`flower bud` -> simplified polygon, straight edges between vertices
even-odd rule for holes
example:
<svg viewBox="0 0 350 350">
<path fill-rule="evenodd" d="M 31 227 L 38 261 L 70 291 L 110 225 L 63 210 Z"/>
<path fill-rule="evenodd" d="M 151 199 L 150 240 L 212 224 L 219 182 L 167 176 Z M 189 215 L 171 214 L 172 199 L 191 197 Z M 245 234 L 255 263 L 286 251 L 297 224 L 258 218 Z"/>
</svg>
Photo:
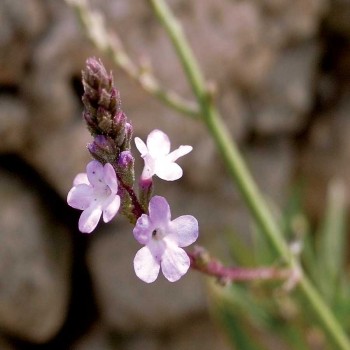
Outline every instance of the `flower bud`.
<svg viewBox="0 0 350 350">
<path fill-rule="evenodd" d="M 127 151 L 120 152 L 120 154 L 117 161 L 117 172 L 124 184 L 127 184 L 128 186 L 132 186 L 134 182 L 134 158 L 132 154 L 128 149 Z"/>
<path fill-rule="evenodd" d="M 100 135 L 105 135 L 112 139 L 115 143 L 118 153 L 125 150 L 130 149 L 130 141 L 131 135 L 130 130 L 126 131 L 127 117 L 121 109 L 120 92 L 113 86 L 113 77 L 111 73 L 108 74 L 101 61 L 94 58 L 89 58 L 86 62 L 86 67 L 82 74 L 82 79 L 84 90 L 83 101 L 85 109 L 83 115 L 90 131 L 93 136 Z M 128 128 L 130 129 L 130 124 Z"/>
<path fill-rule="evenodd" d="M 125 131 L 126 115 L 121 111 L 116 115 L 114 116 L 113 121 L 113 137 L 118 147 L 122 145 L 125 138 Z"/>
<path fill-rule="evenodd" d="M 133 157 L 131 152 L 129 151 L 122 151 L 118 159 L 118 166 L 120 166 L 126 169 L 128 169 L 132 166 L 134 165 L 134 157 Z"/>
<path fill-rule="evenodd" d="M 121 149 L 126 150 L 130 150 L 131 148 L 131 143 L 133 132 L 133 128 L 131 123 L 127 122 L 125 124 L 125 136 L 123 144 L 121 147 Z"/>
<path fill-rule="evenodd" d="M 107 136 L 101 135 L 96 135 L 93 142 L 88 144 L 88 149 L 91 154 L 95 159 L 104 164 L 107 163 L 112 163 L 116 160 L 117 156 L 117 149 L 113 140 Z"/>
<path fill-rule="evenodd" d="M 83 101 L 85 109 L 89 114 L 90 118 L 93 122 L 90 121 L 89 128 L 93 135 L 104 134 L 110 136 L 117 131 L 112 129 L 113 124 L 112 121 L 113 117 L 121 110 L 121 105 L 119 93 L 113 85 L 113 78 L 112 73 L 108 74 L 101 61 L 94 58 L 89 58 L 86 62 L 86 67 L 82 74 L 82 81 L 84 89 Z"/>
</svg>

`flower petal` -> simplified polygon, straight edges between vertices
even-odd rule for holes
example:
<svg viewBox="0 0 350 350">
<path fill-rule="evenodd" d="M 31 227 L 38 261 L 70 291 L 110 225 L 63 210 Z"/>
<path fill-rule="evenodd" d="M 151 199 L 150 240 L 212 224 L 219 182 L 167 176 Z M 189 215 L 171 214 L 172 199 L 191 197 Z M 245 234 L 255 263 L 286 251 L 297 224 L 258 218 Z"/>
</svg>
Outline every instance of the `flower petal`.
<svg viewBox="0 0 350 350">
<path fill-rule="evenodd" d="M 146 283 L 150 283 L 155 281 L 158 276 L 160 268 L 160 264 L 155 259 L 147 246 L 145 246 L 138 251 L 135 256 L 134 261 L 134 269 L 137 276 Z"/>
<path fill-rule="evenodd" d="M 94 160 L 90 162 L 89 162 L 86 169 L 87 171 L 87 175 L 88 179 L 92 186 L 96 187 L 100 187 L 105 185 L 104 182 L 104 169 L 103 165 L 99 162 L 95 160 Z"/>
<path fill-rule="evenodd" d="M 103 221 L 106 223 L 113 219 L 113 218 L 117 213 L 119 209 L 120 205 L 120 196 L 116 195 L 111 195 L 108 202 L 103 204 Z"/>
<path fill-rule="evenodd" d="M 180 247 L 185 247 L 193 243 L 197 240 L 198 236 L 198 222 L 196 218 L 190 215 L 184 215 L 177 218 L 170 223 L 169 227 L 171 233 L 166 237 L 176 243 Z"/>
<path fill-rule="evenodd" d="M 118 190 L 118 184 L 116 175 L 115 171 L 113 167 L 110 163 L 106 163 L 104 166 L 103 170 L 104 174 L 104 178 L 103 179 L 105 184 L 107 184 L 110 188 L 112 192 L 112 193 L 117 194 Z"/>
<path fill-rule="evenodd" d="M 149 216 L 152 223 L 155 227 L 161 227 L 165 228 L 170 222 L 171 218 L 171 214 L 169 205 L 165 198 L 160 196 L 155 196 L 151 198 L 149 205 Z"/>
<path fill-rule="evenodd" d="M 169 245 L 165 251 L 162 258 L 161 265 L 162 271 L 164 275 L 170 282 L 174 282 L 180 279 L 188 270 L 190 266 L 190 260 L 187 254 L 184 250 L 180 248 L 175 245 Z"/>
<path fill-rule="evenodd" d="M 79 222 L 79 230 L 84 233 L 91 233 L 96 227 L 101 216 L 102 211 L 100 207 L 101 206 L 90 206 L 90 207 L 83 211 L 80 217 Z"/>
<path fill-rule="evenodd" d="M 145 180 L 148 179 L 152 178 L 152 177 L 155 173 L 155 160 L 148 154 L 144 156 L 144 167 L 141 178 Z"/>
<path fill-rule="evenodd" d="M 136 148 L 137 148 L 141 155 L 141 157 L 143 157 L 148 153 L 148 149 L 146 145 L 139 137 L 135 137 L 134 141 L 135 141 Z"/>
<path fill-rule="evenodd" d="M 152 157 L 156 158 L 164 156 L 170 153 L 170 141 L 167 135 L 163 132 L 159 130 L 155 129 L 148 135 L 147 140 L 147 144 L 148 150 Z"/>
<path fill-rule="evenodd" d="M 73 181 L 73 185 L 76 186 L 81 184 L 85 184 L 89 185 L 90 184 L 86 173 L 81 173 L 77 174 Z"/>
<path fill-rule="evenodd" d="M 152 236 L 152 232 L 154 228 L 154 227 L 149 218 L 146 214 L 142 214 L 138 219 L 134 228 L 133 231 L 134 236 L 137 241 L 142 244 L 148 244 L 149 241 Z"/>
<path fill-rule="evenodd" d="M 179 148 L 173 151 L 169 154 L 168 153 L 167 158 L 168 160 L 173 162 L 177 160 L 178 158 L 183 156 L 187 154 L 192 151 L 193 147 L 188 145 L 181 145 Z"/>
<path fill-rule="evenodd" d="M 67 204 L 76 209 L 84 210 L 88 208 L 93 200 L 92 195 L 93 197 L 93 190 L 91 186 L 84 184 L 79 184 L 81 185 L 74 186 L 69 192 L 67 196 Z"/>
<path fill-rule="evenodd" d="M 178 179 L 182 177 L 183 173 L 182 169 L 178 164 L 169 162 L 158 162 L 155 170 L 155 174 L 160 178 L 167 181 L 173 181 Z"/>
</svg>

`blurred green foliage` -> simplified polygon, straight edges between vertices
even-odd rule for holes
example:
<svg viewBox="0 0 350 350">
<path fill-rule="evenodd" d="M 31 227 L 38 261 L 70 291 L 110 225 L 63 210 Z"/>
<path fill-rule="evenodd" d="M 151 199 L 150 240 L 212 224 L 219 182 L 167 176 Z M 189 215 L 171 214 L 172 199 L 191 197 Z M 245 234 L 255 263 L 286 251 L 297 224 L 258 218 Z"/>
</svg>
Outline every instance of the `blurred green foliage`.
<svg viewBox="0 0 350 350">
<path fill-rule="evenodd" d="M 270 349 L 285 350 L 332 349 L 321 329 L 317 327 L 317 320 L 313 318 L 306 302 L 296 287 L 287 291 L 286 284 L 280 281 L 256 281 L 245 283 L 237 283 L 224 287 L 214 283 L 210 283 L 213 311 L 215 317 L 223 327 L 234 349 L 241 350 L 265 350 Z M 310 277 L 321 294 L 328 303 L 345 330 L 350 331 L 350 280 L 346 262 L 347 256 L 347 206 L 344 184 L 334 179 L 329 186 L 324 216 L 316 229 L 312 229 L 303 209 L 302 190 L 298 187 L 294 189 L 284 211 L 279 216 L 280 226 L 293 251 L 297 256 L 303 269 Z M 266 242 L 259 231 L 255 227 L 252 237 L 252 242 L 248 243 L 238 235 L 230 232 L 228 239 L 233 260 L 240 266 L 284 266 L 274 251 Z"/>
</svg>

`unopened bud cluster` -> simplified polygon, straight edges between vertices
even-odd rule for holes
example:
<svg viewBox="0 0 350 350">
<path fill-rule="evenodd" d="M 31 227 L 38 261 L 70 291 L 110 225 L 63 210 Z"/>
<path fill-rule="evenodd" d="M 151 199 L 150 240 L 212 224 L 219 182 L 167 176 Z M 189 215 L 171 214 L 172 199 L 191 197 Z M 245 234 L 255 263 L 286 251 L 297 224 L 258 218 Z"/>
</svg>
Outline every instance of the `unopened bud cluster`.
<svg viewBox="0 0 350 350">
<path fill-rule="evenodd" d="M 82 99 L 85 107 L 83 115 L 89 129 L 93 136 L 103 135 L 105 138 L 104 142 L 110 147 L 111 142 L 120 151 L 130 149 L 130 143 L 132 135 L 132 127 L 121 108 L 120 92 L 114 86 L 113 78 L 112 74 L 107 72 L 101 61 L 94 58 L 89 58 L 86 63 L 86 67 L 82 74 L 82 81 L 84 89 L 84 94 Z M 101 139 L 96 143 L 101 143 Z"/>
<path fill-rule="evenodd" d="M 134 159 L 130 151 L 133 129 L 121 107 L 120 93 L 114 86 L 112 73 L 108 73 L 101 61 L 95 58 L 89 58 L 86 62 L 86 67 L 82 72 L 82 81 L 84 89 L 84 94 L 82 99 L 84 104 L 84 109 L 83 116 L 94 139 L 87 147 L 92 156 L 98 161 L 103 164 L 109 163 L 113 165 L 118 177 L 118 181 L 123 185 L 119 187 L 119 193 L 121 197 L 121 204 L 122 210 L 125 214 L 132 210 L 129 195 L 125 188 L 127 186 L 132 187 L 134 180 Z M 128 160 L 124 160 L 127 154 Z"/>
</svg>

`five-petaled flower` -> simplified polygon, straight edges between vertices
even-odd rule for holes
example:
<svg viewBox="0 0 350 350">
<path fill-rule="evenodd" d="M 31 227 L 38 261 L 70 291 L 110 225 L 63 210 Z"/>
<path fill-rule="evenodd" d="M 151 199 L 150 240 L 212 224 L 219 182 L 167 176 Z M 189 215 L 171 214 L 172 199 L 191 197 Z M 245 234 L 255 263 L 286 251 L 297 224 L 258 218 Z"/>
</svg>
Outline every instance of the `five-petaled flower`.
<svg viewBox="0 0 350 350">
<path fill-rule="evenodd" d="M 177 149 L 170 153 L 170 141 L 167 135 L 163 132 L 156 129 L 149 134 L 147 138 L 147 145 L 138 137 L 135 138 L 135 144 L 141 155 L 144 160 L 145 164 L 141 177 L 141 179 L 146 180 L 151 178 L 155 175 L 164 180 L 171 181 L 179 179 L 183 173 L 182 168 L 177 164 L 175 162 L 178 158 L 187 154 L 192 150 L 192 146 L 184 145 L 181 146 Z"/>
<path fill-rule="evenodd" d="M 178 280 L 186 273 L 190 266 L 190 260 L 187 254 L 181 247 L 185 247 L 195 242 L 198 237 L 198 222 L 193 216 L 189 215 L 181 216 L 171 221 L 171 215 L 170 208 L 165 198 L 160 196 L 155 196 L 150 200 L 149 207 L 149 215 L 143 214 L 138 219 L 135 227 L 133 233 L 138 242 L 146 245 L 138 251 L 134 259 L 134 267 L 136 275 L 142 280 L 148 283 L 155 281 L 159 273 L 160 266 L 164 275 L 169 281 L 173 282 Z"/>
<path fill-rule="evenodd" d="M 102 214 L 103 214 L 103 221 L 107 223 L 115 216 L 119 209 L 120 205 L 120 198 L 118 194 L 118 184 L 115 171 L 110 163 L 103 165 L 99 161 L 94 160 L 87 164 L 86 173 L 81 173 L 76 176 L 73 183 L 73 187 L 69 192 L 67 198 L 68 204 L 74 208 L 83 210 L 79 220 L 79 231 L 86 233 L 90 233 L 95 229 Z"/>
</svg>

